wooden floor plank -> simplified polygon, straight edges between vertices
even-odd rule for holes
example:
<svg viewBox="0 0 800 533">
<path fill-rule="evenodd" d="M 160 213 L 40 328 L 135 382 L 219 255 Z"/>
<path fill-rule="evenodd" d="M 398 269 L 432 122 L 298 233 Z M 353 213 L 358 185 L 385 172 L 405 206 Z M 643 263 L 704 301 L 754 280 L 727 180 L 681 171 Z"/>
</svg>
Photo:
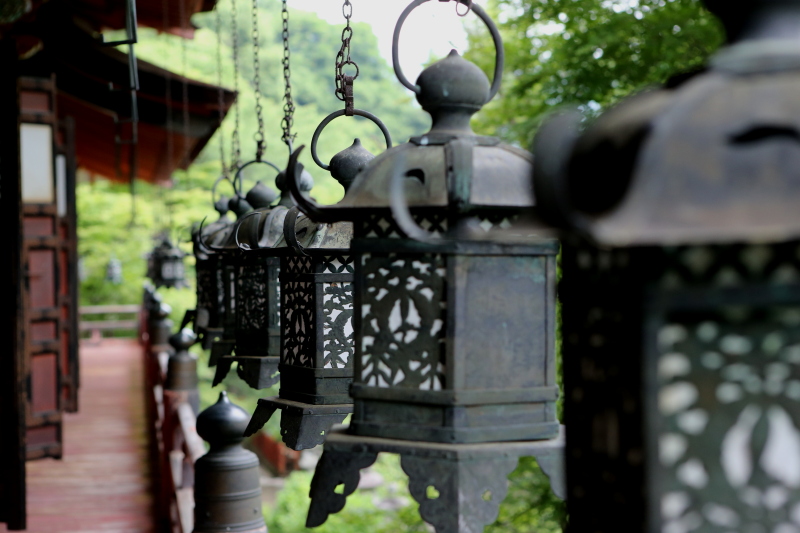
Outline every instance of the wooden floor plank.
<svg viewBox="0 0 800 533">
<path fill-rule="evenodd" d="M 66 414 L 64 420 L 64 458 L 60 460 L 44 459 L 27 463 L 28 532 L 36 533 L 154 533 L 153 506 L 144 407 L 144 385 L 141 348 L 135 341 L 110 339 L 99 345 L 81 345 L 81 366 L 80 413 Z M 0 524 L 0 533 L 7 530 Z"/>
</svg>

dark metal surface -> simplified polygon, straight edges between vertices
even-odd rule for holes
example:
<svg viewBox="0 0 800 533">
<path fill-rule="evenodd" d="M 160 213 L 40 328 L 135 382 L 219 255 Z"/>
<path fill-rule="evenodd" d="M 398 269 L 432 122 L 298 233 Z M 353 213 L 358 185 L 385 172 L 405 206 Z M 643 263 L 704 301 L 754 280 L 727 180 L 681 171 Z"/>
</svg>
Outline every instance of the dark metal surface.
<svg viewBox="0 0 800 533">
<path fill-rule="evenodd" d="M 195 463 L 194 497 L 195 501 L 195 533 L 251 532 L 266 533 L 267 530 L 261 510 L 261 496 L 259 462 L 255 454 L 241 448 L 242 436 L 248 417 L 245 411 L 228 400 L 226 392 L 222 392 L 218 402 L 201 413 L 197 420 L 197 430 L 199 435 L 210 444 L 210 451 Z"/>
<path fill-rule="evenodd" d="M 181 331 L 171 336 L 169 341 L 174 351 L 168 359 L 167 374 L 164 386 L 165 391 L 180 391 L 188 393 L 189 401 L 195 412 L 199 412 L 199 400 L 197 366 L 198 357 L 188 351 L 198 338 L 191 329 L 182 329 Z"/>
</svg>

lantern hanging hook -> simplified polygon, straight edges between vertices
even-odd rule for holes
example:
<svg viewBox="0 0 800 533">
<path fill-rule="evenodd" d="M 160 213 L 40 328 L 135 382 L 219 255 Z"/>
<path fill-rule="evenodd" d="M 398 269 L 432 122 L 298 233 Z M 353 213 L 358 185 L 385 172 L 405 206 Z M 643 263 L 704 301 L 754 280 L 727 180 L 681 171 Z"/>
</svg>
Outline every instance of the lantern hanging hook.
<svg viewBox="0 0 800 533">
<path fill-rule="evenodd" d="M 305 250 L 305 249 L 299 242 L 297 238 L 296 227 L 297 221 L 300 214 L 300 210 L 297 206 L 293 206 L 287 213 L 284 223 L 284 236 L 288 245 L 296 251 L 299 255 L 306 256 L 310 255 Z"/>
<path fill-rule="evenodd" d="M 265 165 L 279 172 L 281 171 L 276 165 L 271 162 L 264 160 L 258 160 L 258 159 L 249 162 L 241 166 L 236 173 L 233 182 L 233 186 L 236 193 L 241 199 L 245 197 L 243 190 L 243 174 L 244 170 L 253 165 Z"/>
<path fill-rule="evenodd" d="M 240 219 L 239 223 L 237 223 L 234 234 L 235 242 L 238 249 L 243 250 L 251 250 L 250 246 L 241 243 L 239 239 L 239 231 L 244 224 L 244 221 L 254 216 L 262 214 L 260 211 L 255 211 L 245 215 L 245 216 Z M 256 224 L 257 229 L 258 224 Z"/>
<path fill-rule="evenodd" d="M 496 95 L 501 87 L 505 58 L 503 42 L 498 28 L 489 15 L 478 5 L 473 3 L 473 0 L 454 0 L 458 3 L 465 4 L 469 9 L 461 16 L 466 16 L 470 11 L 475 13 L 485 24 L 489 30 L 495 46 L 496 54 L 494 76 L 487 102 L 492 100 Z M 432 0 L 414 0 L 401 14 L 394 31 L 392 49 L 392 60 L 395 73 L 398 79 L 406 88 L 419 95 L 421 90 L 418 86 L 410 82 L 403 72 L 399 58 L 399 40 L 403 25 L 412 11 L 421 5 Z"/>
<path fill-rule="evenodd" d="M 324 170 L 328 171 L 330 166 L 322 162 L 319 158 L 317 152 L 317 146 L 319 138 L 327 125 L 337 118 L 343 116 L 347 115 L 346 110 L 338 110 L 329 115 L 319 124 L 312 137 L 311 150 L 311 154 L 314 161 L 318 166 Z M 378 117 L 366 111 L 354 109 L 352 116 L 360 116 L 368 119 L 378 126 L 383 134 L 388 149 L 392 148 L 392 139 L 387 127 Z"/>
<path fill-rule="evenodd" d="M 456 8 L 455 6 L 456 14 L 460 17 L 464 17 L 468 15 L 472 9 L 473 5 L 473 0 L 468 0 L 465 4 L 467 8 L 463 13 L 459 11 L 459 5 L 461 5 L 461 2 L 456 2 Z"/>
<path fill-rule="evenodd" d="M 286 181 L 290 192 L 296 204 L 302 212 L 317 222 L 338 222 L 344 220 L 352 220 L 355 213 L 348 208 L 328 207 L 320 205 L 303 194 L 300 187 L 300 177 L 303 173 L 304 167 L 299 161 L 300 154 L 305 149 L 305 145 L 302 145 L 294 151 L 290 157 L 286 172 Z"/>
<path fill-rule="evenodd" d="M 201 222 L 195 237 L 194 238 L 194 242 L 202 252 L 206 254 L 210 254 L 216 251 L 210 247 L 203 242 L 202 237 L 202 231 L 204 227 L 207 217 L 205 217 Z"/>
</svg>

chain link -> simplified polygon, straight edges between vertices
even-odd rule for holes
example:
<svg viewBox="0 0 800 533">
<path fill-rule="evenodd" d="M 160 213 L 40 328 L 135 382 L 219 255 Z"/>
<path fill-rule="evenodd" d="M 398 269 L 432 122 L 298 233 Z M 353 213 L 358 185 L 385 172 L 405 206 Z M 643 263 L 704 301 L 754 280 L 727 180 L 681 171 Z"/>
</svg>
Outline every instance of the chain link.
<svg viewBox="0 0 800 533">
<path fill-rule="evenodd" d="M 220 8 L 218 4 L 214 8 L 215 14 L 215 30 L 217 34 L 217 47 L 216 56 L 218 75 L 218 104 L 219 140 L 220 162 L 223 176 L 228 177 L 228 169 L 226 164 L 224 140 L 223 139 L 222 124 L 225 116 L 224 109 L 224 91 L 223 87 L 222 52 L 222 21 Z"/>
<path fill-rule="evenodd" d="M 231 160 L 231 173 L 235 173 L 241 167 L 241 147 L 239 129 L 240 131 L 239 78 L 239 57 L 238 34 L 237 0 L 231 0 L 232 10 L 231 18 L 232 24 L 232 42 L 234 78 L 234 90 L 236 97 L 234 130 L 232 135 Z"/>
<path fill-rule="evenodd" d="M 343 15 L 346 20 L 346 26 L 342 32 L 342 46 L 336 57 L 335 81 L 336 87 L 335 94 L 338 99 L 342 101 L 347 101 L 346 78 L 344 68 L 349 65 L 355 67 L 356 71 L 352 78 L 351 82 L 357 78 L 359 74 L 359 68 L 355 61 L 351 60 L 351 40 L 353 35 L 353 31 L 350 22 L 353 12 L 353 7 L 350 0 L 345 0 L 343 4 L 342 11 Z"/>
<path fill-rule="evenodd" d="M 261 101 L 262 96 L 260 86 L 260 65 L 259 54 L 260 50 L 258 20 L 258 4 L 257 0 L 252 0 L 252 26 L 253 56 L 254 76 L 255 106 L 258 129 L 254 136 L 257 145 L 256 154 L 256 160 L 260 162 L 266 149 L 265 136 L 265 128 L 263 118 L 263 109 Z"/>
<path fill-rule="evenodd" d="M 296 135 L 292 134 L 293 118 L 295 108 L 292 96 L 290 51 L 289 42 L 290 38 L 289 27 L 289 16 L 287 0 L 283 0 L 282 11 L 283 33 L 283 58 L 282 62 L 285 87 L 284 100 L 284 116 L 281 124 L 283 131 L 282 141 L 291 149 L 293 141 Z"/>
<path fill-rule="evenodd" d="M 473 0 L 456 0 L 456 7 L 455 5 L 456 14 L 460 17 L 464 17 L 468 15 L 472 10 Z M 459 6 L 462 2 L 466 5 L 467 9 L 463 13 L 459 11 Z"/>
</svg>

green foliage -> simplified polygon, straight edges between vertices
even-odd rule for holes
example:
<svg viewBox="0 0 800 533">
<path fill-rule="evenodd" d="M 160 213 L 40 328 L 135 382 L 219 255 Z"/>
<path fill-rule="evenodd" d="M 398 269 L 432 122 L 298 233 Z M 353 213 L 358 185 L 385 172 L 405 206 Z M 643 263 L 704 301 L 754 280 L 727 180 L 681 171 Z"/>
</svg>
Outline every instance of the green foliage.
<svg viewBox="0 0 800 533">
<path fill-rule="evenodd" d="M 341 45 L 341 28 L 327 23 L 314 14 L 290 9 L 291 52 L 293 96 L 296 108 L 293 132 L 297 134 L 295 146 L 307 145 L 302 161 L 315 178 L 316 186 L 311 194 L 324 203 L 334 203 L 344 195 L 341 186 L 315 165 L 310 156 L 310 143 L 313 132 L 325 116 L 345 106 L 334 95 L 334 59 Z M 368 25 L 355 23 L 352 54 L 361 69 L 355 85 L 356 107 L 372 112 L 385 122 L 396 143 L 405 142 L 410 136 L 427 131 L 430 119 L 413 101 L 413 96 L 397 83 L 388 64 L 378 53 L 377 39 Z M 289 153 L 280 139 L 284 88 L 281 60 L 283 54 L 279 0 L 262 0 L 259 7 L 260 49 L 260 84 L 268 149 L 265 157 L 282 169 Z M 218 85 L 217 59 L 217 37 L 213 12 L 195 15 L 192 22 L 198 27 L 193 40 L 187 42 L 187 64 L 184 72 L 179 51 L 182 44 L 180 38 L 146 29 L 141 30 L 137 54 L 142 59 L 197 80 Z M 237 4 L 239 56 L 239 95 L 238 102 L 241 124 L 242 158 L 244 162 L 254 159 L 256 146 L 252 136 L 257 130 L 250 5 L 240 0 Z M 360 137 L 366 148 L 376 154 L 385 150 L 383 136 L 377 127 L 361 117 L 341 117 L 330 124 L 320 139 L 318 149 L 321 160 L 326 162 L 336 153 L 350 145 L 355 137 Z M 223 142 L 228 160 L 235 118 L 232 108 L 220 130 L 201 154 L 189 173 L 179 179 L 180 187 L 209 186 L 208 180 L 219 175 L 219 141 Z M 222 41 L 223 72 L 221 85 L 234 89 L 234 74 L 230 0 L 218 3 L 223 22 Z M 271 186 L 275 173 L 256 172 L 246 178 L 252 183 L 258 178 Z"/>
<path fill-rule="evenodd" d="M 312 476 L 311 472 L 295 472 L 287 479 L 285 487 L 279 494 L 274 508 L 265 510 L 269 533 L 360 533 L 368 531 L 372 533 L 428 533 L 428 527 L 419 517 L 417 504 L 413 500 L 407 490 L 407 481 L 399 465 L 399 458 L 393 455 L 381 454 L 371 470 L 383 476 L 383 484 L 375 490 L 358 490 L 347 498 L 347 504 L 343 511 L 330 516 L 324 525 L 311 529 L 304 527 L 310 500 L 308 492 Z M 380 509 L 382 503 L 395 503 L 399 508 L 393 511 Z"/>
<path fill-rule="evenodd" d="M 505 41 L 506 61 L 504 88 L 499 96 L 476 120 L 476 127 L 483 133 L 501 136 L 507 140 L 528 146 L 543 115 L 560 106 L 578 106 L 589 115 L 615 103 L 625 96 L 651 85 L 665 83 L 672 75 L 698 69 L 723 40 L 723 31 L 698 0 L 491 0 Z M 494 49 L 483 28 L 476 26 L 470 33 L 470 58 L 487 70 L 493 65 Z"/>
</svg>

